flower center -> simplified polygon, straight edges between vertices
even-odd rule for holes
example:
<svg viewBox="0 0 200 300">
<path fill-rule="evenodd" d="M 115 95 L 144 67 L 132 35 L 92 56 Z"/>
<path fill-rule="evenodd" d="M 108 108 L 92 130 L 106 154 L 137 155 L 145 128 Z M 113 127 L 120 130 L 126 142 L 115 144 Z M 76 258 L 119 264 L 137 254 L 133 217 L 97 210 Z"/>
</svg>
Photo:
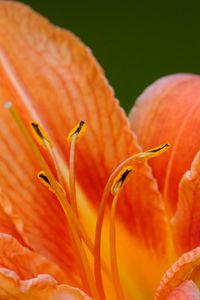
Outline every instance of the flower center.
<svg viewBox="0 0 200 300">
<path fill-rule="evenodd" d="M 58 158 L 53 144 L 42 127 L 36 122 L 31 122 L 31 130 L 35 139 L 34 140 L 15 109 L 10 102 L 4 105 L 10 112 L 13 118 L 20 129 L 38 161 L 41 167 L 42 171 L 37 174 L 41 181 L 49 190 L 55 194 L 66 216 L 74 243 L 74 247 L 78 259 L 80 275 L 84 289 L 93 299 L 100 300 L 107 300 L 102 275 L 103 274 L 112 280 L 117 300 L 124 300 L 126 299 L 121 282 L 119 270 L 117 262 L 116 239 L 116 231 L 115 226 L 117 205 L 120 193 L 127 179 L 133 171 L 137 171 L 138 165 L 150 158 L 160 155 L 168 149 L 169 145 L 165 144 L 156 148 L 143 152 L 132 155 L 118 165 L 110 176 L 105 186 L 99 206 L 96 224 L 95 238 L 93 242 L 83 226 L 79 217 L 78 210 L 78 199 L 76 191 L 75 168 L 75 153 L 77 141 L 82 137 L 86 129 L 86 125 L 84 121 L 80 121 L 78 125 L 72 129 L 68 135 L 67 140 L 70 144 L 69 165 L 69 181 L 65 173 L 63 175 L 63 169 Z M 101 256 L 102 229 L 105 211 L 110 193 L 113 197 L 110 211 L 109 234 L 110 262 L 110 268 Z M 37 146 L 35 140 L 46 150 L 51 158 L 56 171 L 56 179 Z M 92 254 L 94 263 L 93 271 L 88 259 L 88 251 Z"/>
</svg>

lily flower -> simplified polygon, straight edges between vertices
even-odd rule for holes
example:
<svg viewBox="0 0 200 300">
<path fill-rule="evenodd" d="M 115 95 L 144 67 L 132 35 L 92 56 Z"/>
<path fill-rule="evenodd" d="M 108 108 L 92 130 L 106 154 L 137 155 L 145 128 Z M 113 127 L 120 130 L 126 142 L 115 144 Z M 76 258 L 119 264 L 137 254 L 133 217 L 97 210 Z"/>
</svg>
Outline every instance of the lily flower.
<svg viewBox="0 0 200 300">
<path fill-rule="evenodd" d="M 198 221 L 200 217 L 199 198 L 199 145 L 195 129 L 199 126 L 198 109 L 200 90 L 200 78 L 193 75 L 175 75 L 161 80 L 146 91 L 138 100 L 128 119 L 115 98 L 113 91 L 105 79 L 103 71 L 87 47 L 72 33 L 54 26 L 27 6 L 16 2 L 0 1 L 0 185 L 0 299 L 95 300 L 168 299 L 199 299 L 198 281 L 200 257 Z M 169 143 L 173 146 L 168 152 Z"/>
</svg>

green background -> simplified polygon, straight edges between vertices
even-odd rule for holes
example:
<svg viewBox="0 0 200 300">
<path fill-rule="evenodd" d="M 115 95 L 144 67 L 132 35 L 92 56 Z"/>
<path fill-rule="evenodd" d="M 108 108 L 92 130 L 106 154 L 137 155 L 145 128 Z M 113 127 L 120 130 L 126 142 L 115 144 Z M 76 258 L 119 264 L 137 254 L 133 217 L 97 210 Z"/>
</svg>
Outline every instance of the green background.
<svg viewBox="0 0 200 300">
<path fill-rule="evenodd" d="M 46 16 L 54 23 L 58 25 L 69 29 L 75 33 L 89 46 L 100 63 L 102 65 L 111 84 L 114 88 L 117 96 L 124 108 L 128 111 L 131 107 L 135 99 L 142 91 L 147 86 L 155 80 L 162 76 L 173 73 L 182 72 L 187 72 L 200 73 L 200 68 L 199 64 L 200 56 L 200 6 L 198 2 L 188 1 L 142 1 L 138 0 L 128 1 L 96 1 L 58 0 L 54 1 L 42 0 L 24 0 L 23 2 L 29 4 L 36 10 Z"/>
</svg>

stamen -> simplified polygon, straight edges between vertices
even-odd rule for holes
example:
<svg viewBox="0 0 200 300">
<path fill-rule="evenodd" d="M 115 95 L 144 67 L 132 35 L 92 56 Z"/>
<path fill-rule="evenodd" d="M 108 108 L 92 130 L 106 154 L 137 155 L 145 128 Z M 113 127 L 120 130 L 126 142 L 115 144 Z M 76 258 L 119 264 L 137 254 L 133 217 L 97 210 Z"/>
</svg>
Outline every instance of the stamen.
<svg viewBox="0 0 200 300">
<path fill-rule="evenodd" d="M 66 187 L 66 183 L 64 179 L 63 178 L 60 166 L 59 165 L 54 149 L 53 143 L 52 143 L 44 129 L 42 128 L 40 124 L 36 122 L 32 122 L 31 125 L 31 130 L 35 139 L 38 143 L 40 145 L 45 149 L 47 150 L 54 164 L 54 165 L 59 183 Z"/>
<path fill-rule="evenodd" d="M 75 176 L 75 148 L 77 140 L 81 137 L 82 137 L 86 130 L 86 125 L 84 121 L 80 121 L 78 125 L 73 128 L 68 135 L 67 140 L 70 144 L 70 148 L 69 165 L 69 185 L 70 193 L 69 191 L 71 205 L 76 215 L 78 214 L 77 203 L 76 195 Z"/>
<path fill-rule="evenodd" d="M 81 121 L 75 128 L 71 130 L 68 136 L 68 140 L 70 144 L 70 192 L 72 208 L 66 199 L 66 195 L 65 191 L 60 183 L 59 176 L 61 173 L 54 154 L 53 145 L 40 125 L 34 121 L 32 124 L 32 128 L 36 139 L 40 145 L 47 149 L 54 162 L 58 175 L 59 182 L 55 179 L 45 160 L 38 149 L 32 138 L 15 109 L 13 108 L 11 103 L 6 103 L 5 106 L 10 112 L 24 136 L 41 166 L 44 171 L 40 172 L 38 176 L 44 185 L 55 194 L 59 201 L 67 218 L 68 222 L 80 261 L 81 278 L 86 289 L 92 296 L 94 298 L 98 300 L 106 300 L 102 280 L 101 273 L 104 268 L 100 267 L 102 263 L 100 255 L 102 227 L 106 204 L 111 190 L 114 196 L 111 209 L 110 230 L 110 250 L 112 274 L 118 299 L 123 299 L 123 292 L 121 286 L 117 264 L 116 253 L 115 217 L 118 198 L 121 190 L 129 174 L 133 170 L 133 166 L 121 169 L 130 162 L 135 163 L 137 168 L 137 163 L 159 155 L 167 150 L 169 146 L 168 144 L 140 153 L 134 155 L 128 158 L 124 161 L 114 170 L 109 179 L 104 190 L 101 202 L 96 226 L 95 241 L 95 248 L 78 219 L 76 213 L 77 213 L 74 166 L 75 156 L 75 145 L 78 139 L 82 136 L 86 129 L 85 122 Z M 94 257 L 94 262 L 95 278 L 98 289 L 97 292 L 92 272 L 82 243 L 82 239 Z"/>
<path fill-rule="evenodd" d="M 27 142 L 45 173 L 39 178 L 42 178 L 43 182 L 49 189 L 49 185 L 56 195 L 60 203 L 67 218 L 68 222 L 77 250 L 81 265 L 81 276 L 83 284 L 92 296 L 94 298 L 100 300 L 98 294 L 96 290 L 95 283 L 93 277 L 86 254 L 81 242 L 80 235 L 90 250 L 92 247 L 91 242 L 80 225 L 69 204 L 66 200 L 65 193 L 64 195 L 63 190 L 55 179 L 46 162 L 37 147 L 29 132 L 25 126 L 19 115 L 10 102 L 6 102 L 5 106 L 10 112 L 14 120 L 25 138 Z"/>
<path fill-rule="evenodd" d="M 94 258 L 94 266 L 95 278 L 96 282 L 100 295 L 105 297 L 105 296 L 102 279 L 101 268 L 101 238 L 103 221 L 105 212 L 106 204 L 108 200 L 111 189 L 116 176 L 124 166 L 130 163 L 131 163 L 135 166 L 134 170 L 138 165 L 137 166 L 138 161 L 140 163 L 152 157 L 158 156 L 163 153 L 168 149 L 170 145 L 169 144 L 165 144 L 156 148 L 148 150 L 144 152 L 137 153 L 129 157 L 122 162 L 117 167 L 112 173 L 109 178 L 105 187 L 103 193 L 98 212 L 98 214 L 96 226 L 95 238 L 94 253 L 95 253 Z"/>
<path fill-rule="evenodd" d="M 81 273 L 81 277 L 86 290 L 92 294 L 95 299 L 99 299 L 98 293 L 96 289 L 94 281 L 87 257 L 87 256 L 83 247 L 81 241 L 79 234 L 76 230 L 76 228 L 73 223 L 73 221 L 71 218 L 71 214 L 69 208 L 70 207 L 68 203 L 67 204 L 67 205 L 62 207 L 67 217 L 68 223 L 72 233 L 72 236 L 74 240 L 78 255 L 80 258 L 80 262 L 81 268 L 80 266 Z M 48 178 L 42 170 L 39 174 L 39 177 L 43 184 L 56 195 L 59 200 L 59 196 L 57 192 L 51 186 L 50 180 Z M 57 182 L 58 186 L 60 186 L 59 182 L 58 184 Z"/>
<path fill-rule="evenodd" d="M 48 187 L 49 190 L 55 194 L 56 194 L 54 190 L 51 185 L 51 184 L 48 178 L 45 174 L 44 171 L 40 171 L 38 174 L 38 177 L 45 186 Z M 66 193 L 62 186 L 61 186 L 59 182 L 55 182 L 57 183 L 57 188 L 56 190 L 60 189 L 61 192 L 60 193 L 64 196 L 66 196 Z"/>
<path fill-rule="evenodd" d="M 68 202 L 64 203 L 59 200 L 64 211 L 66 215 L 68 215 L 77 231 L 80 236 L 83 240 L 88 249 L 93 256 L 94 254 L 94 247 L 92 242 L 90 238 L 88 237 L 79 221 L 71 209 L 71 208 Z M 50 182 L 44 171 L 42 171 L 38 173 L 38 176 L 41 181 L 49 190 L 55 194 L 56 194 L 52 187 L 51 186 Z M 58 187 L 61 189 L 61 193 L 59 193 L 65 195 L 65 192 L 61 185 L 57 182 Z M 104 264 L 104 269 L 107 273 L 108 271 Z"/>
<path fill-rule="evenodd" d="M 116 294 L 118 300 L 123 300 L 124 298 L 123 290 L 121 284 L 118 268 L 117 262 L 116 243 L 116 231 L 115 226 L 116 210 L 120 192 L 126 180 L 127 183 L 127 178 L 132 171 L 133 171 L 133 167 L 132 166 L 128 166 L 123 168 L 123 170 L 119 172 L 114 181 L 112 186 L 111 191 L 114 196 L 112 203 L 111 209 L 110 224 L 110 254 L 111 268 L 114 285 Z"/>
</svg>

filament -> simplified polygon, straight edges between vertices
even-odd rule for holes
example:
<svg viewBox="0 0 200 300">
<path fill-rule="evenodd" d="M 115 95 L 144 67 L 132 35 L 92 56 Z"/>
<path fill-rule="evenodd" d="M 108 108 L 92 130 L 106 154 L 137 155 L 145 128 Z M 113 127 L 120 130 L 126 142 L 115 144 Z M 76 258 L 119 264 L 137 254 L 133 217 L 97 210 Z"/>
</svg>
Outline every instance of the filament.
<svg viewBox="0 0 200 300">
<path fill-rule="evenodd" d="M 77 202 L 76 195 L 75 176 L 75 149 L 76 143 L 80 137 L 82 137 L 86 130 L 86 125 L 84 121 L 80 121 L 69 133 L 67 139 L 67 140 L 70 144 L 70 148 L 69 165 L 69 186 L 70 192 L 69 190 L 70 200 L 72 208 L 76 215 L 78 215 Z"/>
<path fill-rule="evenodd" d="M 111 207 L 110 224 L 110 253 L 111 269 L 115 290 L 115 292 L 118 300 L 125 300 L 124 296 L 123 291 L 121 284 L 118 267 L 117 261 L 116 244 L 116 231 L 115 227 L 116 211 L 118 201 L 120 192 L 123 186 L 129 175 L 133 170 L 133 167 L 129 166 L 128 166 L 124 168 L 123 168 L 116 177 L 114 181 L 112 186 L 111 191 L 114 196 Z"/>
<path fill-rule="evenodd" d="M 56 154 L 55 153 L 53 144 L 49 138 L 47 134 L 38 122 L 32 122 L 31 125 L 31 130 L 36 141 L 46 150 L 47 150 L 53 162 L 56 172 L 56 173 L 59 183 L 66 187 L 66 183 L 63 178 L 60 166 L 57 160 Z"/>
<path fill-rule="evenodd" d="M 72 139 L 71 137 L 70 150 L 69 167 L 69 188 L 70 200 L 72 208 L 77 216 L 78 213 L 77 204 L 76 194 L 75 179 L 75 149 L 77 137 L 77 135 L 73 135 Z"/>
<path fill-rule="evenodd" d="M 121 284 L 118 268 L 117 263 L 116 244 L 116 231 L 115 227 L 116 209 L 119 196 L 119 193 L 118 193 L 114 196 L 111 209 L 110 224 L 110 254 L 111 268 L 112 276 L 114 284 L 115 292 L 118 300 L 124 300 L 124 296 Z"/>
<path fill-rule="evenodd" d="M 163 153 L 169 148 L 169 144 L 165 144 L 155 148 L 154 148 L 144 152 L 137 153 L 129 157 L 120 163 L 112 173 L 109 178 L 104 189 L 98 212 L 98 217 L 97 217 L 95 237 L 94 252 L 95 253 L 94 258 L 94 266 L 95 278 L 96 282 L 99 292 L 102 297 L 102 299 L 105 299 L 105 295 L 103 285 L 101 270 L 101 242 L 102 228 L 105 211 L 106 206 L 112 186 L 113 183 L 117 175 L 124 166 L 130 163 L 134 164 L 135 166 L 136 167 L 144 161 L 150 159 L 151 157 L 155 157 L 158 156 Z"/>
<path fill-rule="evenodd" d="M 129 173 L 133 170 L 133 166 L 126 166 L 129 164 L 133 165 L 135 169 L 144 161 L 157 156 L 163 153 L 169 148 L 169 144 L 165 144 L 147 151 L 138 153 L 129 157 L 118 165 L 109 177 L 102 195 L 99 207 L 95 235 L 95 241 L 94 245 L 78 218 L 77 198 L 76 194 L 75 173 L 75 165 L 76 143 L 78 139 L 85 133 L 86 126 L 84 121 L 80 121 L 78 125 L 70 131 L 67 139 L 70 144 L 69 169 L 69 202 L 67 201 L 66 192 L 62 186 L 66 187 L 66 181 L 62 171 L 62 166 L 56 153 L 55 148 L 45 132 L 38 123 L 32 121 L 32 127 L 35 137 L 39 144 L 43 146 L 48 152 L 53 162 L 57 175 L 56 179 L 54 176 L 32 137 L 17 112 L 13 107 L 11 103 L 6 103 L 5 106 L 10 112 L 12 116 L 22 133 L 36 158 L 41 166 L 42 170 L 38 175 L 43 184 L 51 191 L 55 194 L 66 216 L 78 256 L 80 267 L 80 276 L 85 290 L 96 300 L 106 300 L 102 277 L 102 271 L 108 274 L 107 266 L 101 258 L 101 241 L 103 221 L 106 207 L 110 194 L 113 194 L 113 199 L 111 207 L 110 222 L 110 230 L 109 234 L 111 273 L 113 279 L 117 300 L 124 300 L 125 298 L 121 284 L 117 262 L 116 241 L 116 230 L 115 226 L 116 212 L 120 192 Z M 94 276 L 93 274 L 82 241 L 86 245 L 88 249 L 94 257 Z M 170 223 L 167 228 L 169 237 L 171 239 Z"/>
<path fill-rule="evenodd" d="M 75 227 L 73 222 L 77 218 L 74 216 L 70 206 L 66 199 L 65 193 L 61 187 L 55 179 L 46 162 L 37 147 L 29 132 L 15 109 L 14 108 L 11 103 L 6 103 L 5 106 L 10 112 L 14 120 L 25 138 L 27 142 L 34 154 L 41 166 L 47 179 L 46 184 L 50 184 L 51 189 L 53 190 L 57 197 L 63 209 L 68 221 L 70 228 L 79 256 L 81 267 L 81 278 L 84 286 L 95 299 L 99 299 L 98 293 L 96 289 L 92 273 L 89 264 L 87 257 L 81 242 L 79 234 L 77 232 L 77 227 Z M 89 241 L 89 248 L 93 247 L 92 246 Z M 83 230 L 80 231 L 83 233 Z M 77 220 L 76 226 L 78 222 Z M 85 233 L 84 236 L 85 238 Z"/>
</svg>

